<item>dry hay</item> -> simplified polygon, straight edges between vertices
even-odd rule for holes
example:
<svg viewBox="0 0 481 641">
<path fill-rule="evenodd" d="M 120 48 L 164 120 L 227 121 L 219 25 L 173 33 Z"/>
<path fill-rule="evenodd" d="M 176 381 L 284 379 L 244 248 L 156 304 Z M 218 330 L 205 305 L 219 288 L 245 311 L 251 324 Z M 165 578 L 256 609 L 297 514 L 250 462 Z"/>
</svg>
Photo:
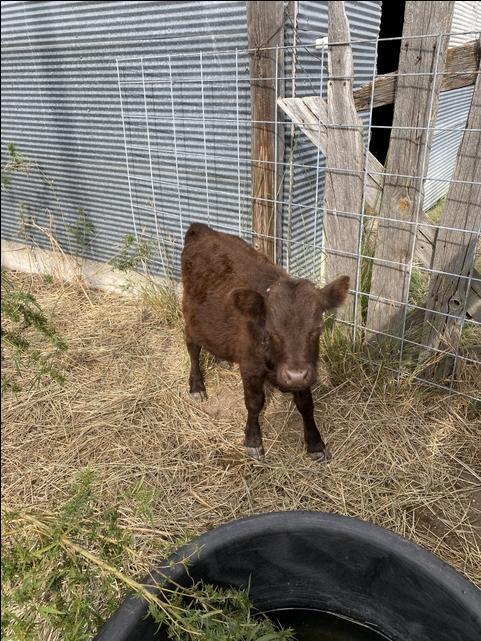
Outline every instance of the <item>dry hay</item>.
<svg viewBox="0 0 481 641">
<path fill-rule="evenodd" d="M 320 510 L 355 516 L 390 529 L 428 548 L 481 586 L 481 457 L 480 450 L 481 416 L 478 408 L 462 397 L 449 397 L 406 384 L 397 387 L 380 371 L 369 373 L 346 360 L 330 387 L 319 385 L 316 391 L 317 420 L 334 456 L 330 464 L 320 465 L 310 461 L 303 452 L 301 421 L 288 397 L 275 393 L 264 414 L 263 430 L 267 456 L 265 465 L 246 460 L 241 442 L 245 414 L 241 384 L 237 370 L 226 371 L 207 361 L 208 402 L 196 405 L 186 393 L 188 363 L 179 326 L 167 326 L 155 311 L 134 299 L 81 288 L 72 284 L 47 283 L 41 277 L 15 276 L 32 289 L 70 347 L 62 358 L 67 377 L 65 385 L 48 384 L 4 398 L 2 430 L 3 454 L 3 502 L 10 507 L 49 506 L 65 498 L 74 473 L 88 465 L 96 471 L 102 500 L 108 505 L 117 502 L 123 514 L 122 525 L 134 533 L 140 568 L 156 560 L 170 540 L 205 531 L 226 521 L 259 512 L 285 510 Z M 140 514 L 126 497 L 139 486 L 152 495 L 152 514 Z"/>
</svg>

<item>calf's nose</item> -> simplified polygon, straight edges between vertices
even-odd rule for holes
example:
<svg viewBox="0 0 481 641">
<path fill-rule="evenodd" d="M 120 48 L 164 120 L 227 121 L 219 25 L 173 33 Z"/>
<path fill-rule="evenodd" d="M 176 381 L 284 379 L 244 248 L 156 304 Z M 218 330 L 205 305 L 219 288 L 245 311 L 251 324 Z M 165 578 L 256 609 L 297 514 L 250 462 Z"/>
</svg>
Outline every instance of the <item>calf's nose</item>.
<svg viewBox="0 0 481 641">
<path fill-rule="evenodd" d="M 283 377 L 288 386 L 301 386 L 306 384 L 309 377 L 309 369 L 292 369 L 284 368 L 283 372 Z"/>
</svg>

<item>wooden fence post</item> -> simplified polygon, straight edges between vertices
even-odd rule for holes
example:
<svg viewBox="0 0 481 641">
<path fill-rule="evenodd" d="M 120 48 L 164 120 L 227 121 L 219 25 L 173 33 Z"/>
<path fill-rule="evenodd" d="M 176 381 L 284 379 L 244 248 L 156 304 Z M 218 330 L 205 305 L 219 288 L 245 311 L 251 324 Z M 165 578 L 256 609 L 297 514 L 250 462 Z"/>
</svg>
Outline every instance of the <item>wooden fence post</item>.
<svg viewBox="0 0 481 641">
<path fill-rule="evenodd" d="M 252 135 L 251 149 L 252 157 L 252 221 L 254 237 L 253 242 L 255 248 L 263 252 L 272 259 L 276 259 L 276 240 L 281 213 L 278 201 L 282 200 L 279 193 L 282 182 L 283 166 L 277 163 L 283 159 L 284 147 L 284 136 L 283 125 L 279 126 L 276 137 L 275 125 L 277 105 L 276 89 L 280 92 L 281 86 L 279 78 L 283 78 L 284 42 L 284 3 L 280 1 L 249 1 L 247 5 L 248 40 L 250 51 Z"/>
<path fill-rule="evenodd" d="M 324 226 L 325 234 L 327 274 L 328 281 L 343 274 L 350 276 L 351 288 L 355 288 L 356 282 L 358 245 L 361 229 L 361 211 L 363 192 L 364 145 L 362 135 L 363 127 L 355 107 L 352 93 L 353 73 L 352 50 L 350 43 L 350 32 L 344 2 L 328 1 L 328 41 L 329 47 L 328 64 L 327 131 L 327 165 L 325 191 L 325 218 Z M 349 320 L 353 320 L 354 298 L 350 297 L 347 305 L 339 312 Z"/>
<path fill-rule="evenodd" d="M 448 45 L 448 36 L 415 37 L 427 34 L 444 34 L 449 32 L 452 20 L 454 2 L 434 2 L 407 0 L 405 10 L 405 16 L 399 64 L 391 139 L 386 162 L 386 173 L 380 207 L 380 215 L 384 220 L 379 220 L 375 259 L 373 263 L 370 298 L 368 308 L 367 329 L 375 332 L 369 337 L 373 340 L 383 339 L 385 333 L 398 337 L 402 335 L 404 306 L 408 300 L 410 267 L 415 236 L 413 222 L 422 210 L 422 177 L 426 175 L 432 132 L 429 128 L 435 125 L 439 93 Z"/>
<path fill-rule="evenodd" d="M 449 317 L 426 310 L 422 343 L 427 346 L 456 352 L 461 338 L 461 324 L 467 306 L 468 278 L 473 269 L 478 234 L 481 228 L 481 187 L 479 183 L 481 176 L 481 76 L 478 75 L 466 127 L 458 154 L 453 180 L 462 182 L 451 182 L 447 200 L 435 243 L 432 269 L 450 273 L 454 275 L 433 273 L 431 277 L 426 309 L 451 315 Z M 423 373 L 427 377 L 442 380 L 451 374 L 453 363 L 453 357 L 446 357 Z M 432 356 L 432 352 L 427 350 L 421 354 L 421 359 Z M 449 230 L 445 228 L 465 229 L 466 232 Z"/>
</svg>

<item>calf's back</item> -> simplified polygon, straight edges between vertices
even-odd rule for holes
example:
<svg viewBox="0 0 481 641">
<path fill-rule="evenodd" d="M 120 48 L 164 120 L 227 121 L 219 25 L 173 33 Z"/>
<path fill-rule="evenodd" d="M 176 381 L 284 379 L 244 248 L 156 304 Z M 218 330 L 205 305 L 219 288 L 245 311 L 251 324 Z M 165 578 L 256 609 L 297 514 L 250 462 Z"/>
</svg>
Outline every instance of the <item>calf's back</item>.
<svg viewBox="0 0 481 641">
<path fill-rule="evenodd" d="M 251 289 L 264 295 L 268 287 L 282 276 L 288 278 L 287 273 L 238 237 L 213 230 L 204 224 L 194 223 L 187 232 L 182 256 L 183 310 L 187 334 L 195 341 L 219 358 L 239 362 L 243 356 L 238 351 L 244 351 L 249 338 L 246 326 L 246 321 L 229 300 L 229 293 L 238 288 Z"/>
</svg>

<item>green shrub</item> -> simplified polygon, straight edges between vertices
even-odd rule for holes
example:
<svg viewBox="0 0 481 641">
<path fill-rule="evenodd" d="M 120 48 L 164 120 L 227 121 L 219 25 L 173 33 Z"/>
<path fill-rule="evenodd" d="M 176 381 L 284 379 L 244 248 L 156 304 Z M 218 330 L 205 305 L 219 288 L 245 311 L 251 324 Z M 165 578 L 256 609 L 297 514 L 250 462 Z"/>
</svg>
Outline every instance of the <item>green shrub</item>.
<svg viewBox="0 0 481 641">
<path fill-rule="evenodd" d="M 9 373 L 2 371 L 1 385 L 3 392 L 9 389 L 15 391 L 20 389 L 19 381 L 27 372 L 34 375 L 33 382 L 38 382 L 44 375 L 62 384 L 65 376 L 52 364 L 51 360 L 57 353 L 65 350 L 67 346 L 47 317 L 32 293 L 15 287 L 8 277 L 6 271 L 2 268 L 1 277 L 1 327 L 2 349 L 2 365 L 9 364 Z M 50 347 L 50 351 L 42 351 L 32 343 L 36 339 L 43 339 Z"/>
<path fill-rule="evenodd" d="M 128 573 L 135 557 L 134 537 L 122 524 L 119 506 L 104 508 L 96 491 L 95 475 L 87 468 L 80 473 L 72 484 L 70 495 L 56 510 L 4 510 L 3 518 L 2 573 L 2 638 L 13 641 L 40 641 L 48 638 L 66 641 L 89 641 L 130 590 L 149 600 L 150 615 L 160 624 L 165 624 L 170 638 L 176 641 L 287 641 L 292 638 L 290 631 L 276 629 L 271 621 L 263 617 L 255 617 L 246 591 L 216 588 L 202 583 L 188 588 L 163 589 L 163 599 L 156 597 Z M 143 505 L 146 497 L 142 491 L 140 499 Z"/>
</svg>

